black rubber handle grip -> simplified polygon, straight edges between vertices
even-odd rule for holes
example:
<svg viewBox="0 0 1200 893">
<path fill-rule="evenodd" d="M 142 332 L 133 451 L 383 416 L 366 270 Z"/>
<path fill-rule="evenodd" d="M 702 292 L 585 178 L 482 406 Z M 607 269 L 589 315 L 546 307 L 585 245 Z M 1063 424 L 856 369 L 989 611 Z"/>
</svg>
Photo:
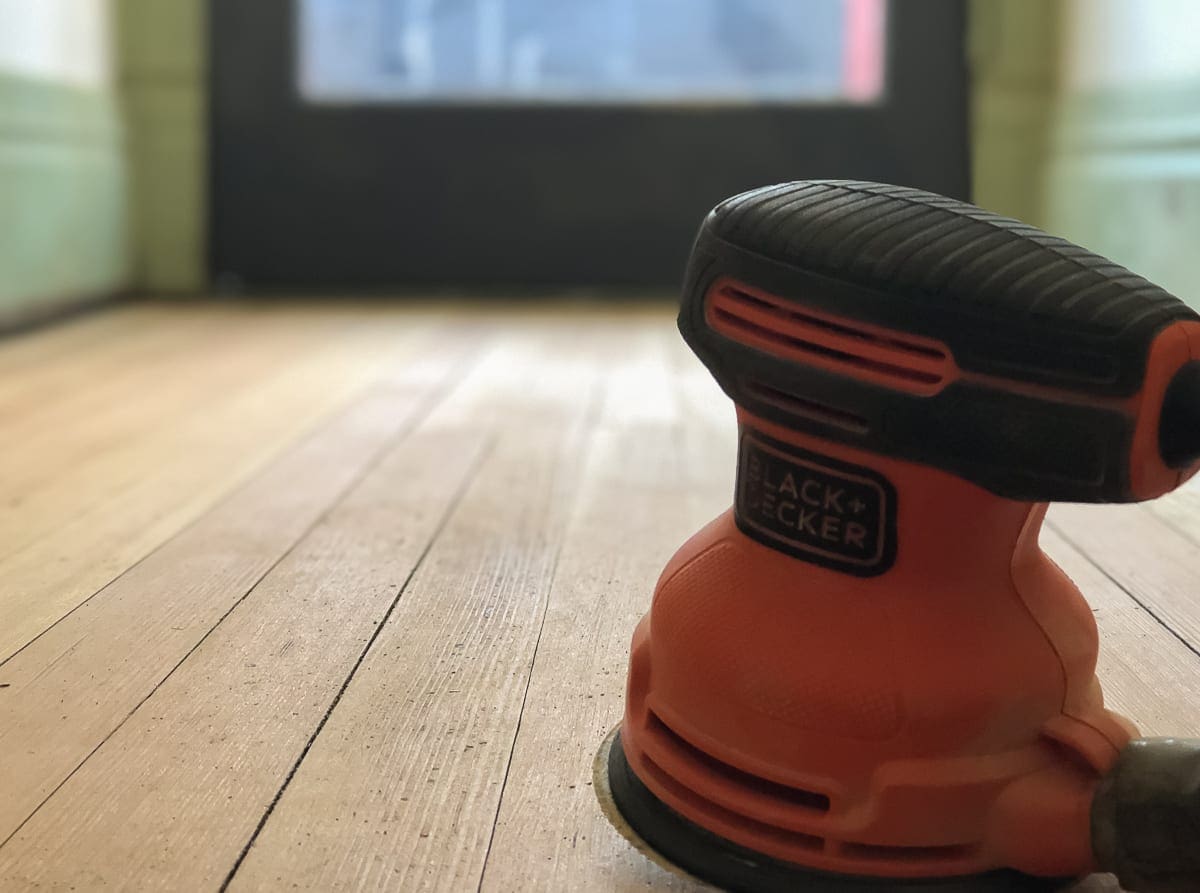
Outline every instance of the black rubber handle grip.
<svg viewBox="0 0 1200 893">
<path fill-rule="evenodd" d="M 1139 893 L 1187 893 L 1200 889 L 1200 740 L 1161 738 L 1134 740 L 1124 748 L 1110 774 L 1104 778 L 1096 792 L 1091 811 L 1092 843 L 1100 870 L 1114 873 L 1125 889 Z"/>
<path fill-rule="evenodd" d="M 1186 365 L 1176 374 L 1166 390 L 1160 418 L 1159 435 L 1160 450 L 1167 465 L 1174 468 L 1183 468 L 1200 459 L 1200 362 L 1193 362 Z"/>
<path fill-rule="evenodd" d="M 1113 406 L 1143 386 L 1150 344 L 1171 323 L 1200 317 L 1179 299 L 1111 261 L 1036 228 L 949 198 L 909 188 L 853 181 L 801 181 L 754 190 L 720 203 L 702 224 L 688 267 L 679 324 L 685 338 L 736 402 L 767 418 L 830 438 L 945 468 L 1007 497 L 1038 500 L 1125 501 L 1135 498 L 1129 482 L 1131 419 Z M 934 395 L 912 395 L 772 356 L 716 332 L 705 316 L 705 301 L 714 283 L 727 278 L 756 287 L 806 310 L 873 325 L 944 344 L 962 375 Z M 784 406 L 791 397 L 814 410 L 797 415 Z"/>
</svg>

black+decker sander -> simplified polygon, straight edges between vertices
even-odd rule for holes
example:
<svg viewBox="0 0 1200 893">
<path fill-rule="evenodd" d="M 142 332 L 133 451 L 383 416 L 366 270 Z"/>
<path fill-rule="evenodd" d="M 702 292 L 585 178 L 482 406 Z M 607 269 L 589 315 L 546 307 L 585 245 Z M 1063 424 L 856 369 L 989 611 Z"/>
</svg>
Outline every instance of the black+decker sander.
<svg viewBox="0 0 1200 893">
<path fill-rule="evenodd" d="M 703 223 L 688 265 L 678 326 L 736 406 L 740 441 L 734 505 L 685 544 L 668 564 L 633 640 L 624 722 L 602 753 L 600 778 L 619 810 L 615 820 L 675 865 L 728 889 L 754 891 L 996 891 L 1053 889 L 1094 870 L 1115 871 L 1127 889 L 1149 893 L 1200 890 L 1200 743 L 1141 739 L 1132 723 L 1106 708 L 1095 672 L 1099 635 L 1081 592 L 1038 547 L 1038 530 L 1050 501 L 1127 502 L 1149 499 L 1176 488 L 1200 466 L 1200 316 L 1157 286 L 1069 242 L 962 202 L 907 188 L 860 182 L 811 180 L 757 189 L 720 203 Z"/>
</svg>

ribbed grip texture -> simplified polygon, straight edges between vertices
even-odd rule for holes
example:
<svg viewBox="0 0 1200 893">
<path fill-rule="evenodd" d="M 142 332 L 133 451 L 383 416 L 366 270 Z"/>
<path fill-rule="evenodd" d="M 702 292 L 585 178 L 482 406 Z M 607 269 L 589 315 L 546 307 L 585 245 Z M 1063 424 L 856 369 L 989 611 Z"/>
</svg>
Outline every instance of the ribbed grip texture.
<svg viewBox="0 0 1200 893">
<path fill-rule="evenodd" d="M 757 189 L 722 202 L 707 216 L 696 239 L 686 272 L 679 321 L 681 333 L 732 399 L 754 416 L 829 440 L 942 468 L 1009 498 L 1034 500 L 1123 501 L 1139 498 L 1132 482 L 1134 414 L 1127 399 L 1144 388 L 1151 347 L 1168 326 L 1200 316 L 1166 291 L 1104 258 L 1030 226 L 952 199 L 904 187 L 853 181 L 805 181 Z M 1166 435 L 1191 424 L 1190 390 L 1164 424 Z M 919 362 L 892 348 L 915 344 L 930 348 Z M 1195 439 L 1185 435 L 1179 453 L 1186 462 Z"/>
<path fill-rule="evenodd" d="M 1175 319 L 1195 317 L 1195 313 L 1168 292 L 1107 259 L 1039 229 L 959 201 L 910 188 L 860 181 L 801 181 L 767 187 L 733 197 L 715 207 L 707 224 L 713 236 L 784 263 L 886 289 L 900 299 L 970 311 L 984 324 L 989 321 L 1018 322 L 1035 330 L 1055 329 L 1113 335 L 1135 328 L 1157 329 Z"/>
</svg>

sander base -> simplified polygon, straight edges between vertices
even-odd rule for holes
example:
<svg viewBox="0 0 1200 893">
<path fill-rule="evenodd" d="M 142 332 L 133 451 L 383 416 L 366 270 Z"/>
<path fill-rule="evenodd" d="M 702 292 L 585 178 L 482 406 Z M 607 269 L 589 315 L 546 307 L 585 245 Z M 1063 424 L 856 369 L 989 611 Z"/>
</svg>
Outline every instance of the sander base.
<svg viewBox="0 0 1200 893">
<path fill-rule="evenodd" d="M 908 893 L 1047 893 L 1063 889 L 1078 879 L 1036 877 L 1009 870 L 1000 870 L 978 875 L 919 879 L 903 879 L 830 874 L 764 855 L 731 842 L 691 822 L 660 801 L 633 772 L 626 759 L 618 726 L 607 736 L 598 753 L 594 769 L 596 792 L 608 820 L 639 850 L 667 869 L 685 873 L 733 893 L 879 893 L 892 889 Z"/>
</svg>

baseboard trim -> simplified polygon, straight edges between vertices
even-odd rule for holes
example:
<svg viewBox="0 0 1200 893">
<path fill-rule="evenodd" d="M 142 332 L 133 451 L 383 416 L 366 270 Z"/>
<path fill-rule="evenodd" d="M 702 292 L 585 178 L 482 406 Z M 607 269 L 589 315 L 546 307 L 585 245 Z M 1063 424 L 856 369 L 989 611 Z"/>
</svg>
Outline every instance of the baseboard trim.
<svg viewBox="0 0 1200 893">
<path fill-rule="evenodd" d="M 75 295 L 57 299 L 44 299 L 24 307 L 13 307 L 0 309 L 0 341 L 57 325 L 96 313 L 121 304 L 136 303 L 138 299 L 132 293 L 122 291 L 102 293 L 84 296 Z"/>
</svg>

